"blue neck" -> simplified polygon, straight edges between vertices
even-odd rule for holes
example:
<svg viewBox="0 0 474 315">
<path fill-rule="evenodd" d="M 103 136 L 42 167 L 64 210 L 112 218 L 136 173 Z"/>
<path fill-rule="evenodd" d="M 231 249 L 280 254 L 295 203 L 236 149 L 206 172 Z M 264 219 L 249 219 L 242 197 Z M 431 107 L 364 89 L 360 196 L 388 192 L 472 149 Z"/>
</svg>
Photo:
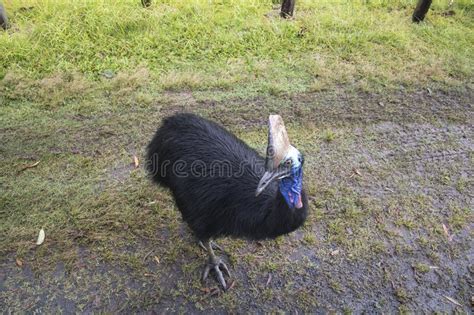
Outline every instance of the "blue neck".
<svg viewBox="0 0 474 315">
<path fill-rule="evenodd" d="M 302 182 L 303 176 L 302 167 L 297 168 L 293 169 L 291 175 L 280 180 L 279 185 L 279 189 L 285 200 L 290 208 L 301 208 L 302 206 L 301 194 L 302 188 Z"/>
</svg>

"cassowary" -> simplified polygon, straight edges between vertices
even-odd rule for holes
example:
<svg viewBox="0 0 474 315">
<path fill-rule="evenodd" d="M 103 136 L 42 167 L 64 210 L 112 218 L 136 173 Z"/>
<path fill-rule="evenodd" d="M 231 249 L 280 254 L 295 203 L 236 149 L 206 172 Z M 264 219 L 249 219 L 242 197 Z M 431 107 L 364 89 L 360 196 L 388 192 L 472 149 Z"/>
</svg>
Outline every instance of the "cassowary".
<svg viewBox="0 0 474 315">
<path fill-rule="evenodd" d="M 222 271 L 230 275 L 228 268 L 222 260 L 214 254 L 212 239 L 226 236 L 256 240 L 274 238 L 294 231 L 304 223 L 307 215 L 307 197 L 302 187 L 303 171 L 303 155 L 290 144 L 283 121 L 279 115 L 271 115 L 269 119 L 269 130 L 266 160 L 242 141 L 219 125 L 215 123 L 192 114 L 177 114 L 164 120 L 148 146 L 147 168 L 154 182 L 158 183 L 170 189 L 183 219 L 208 251 L 209 260 L 204 270 L 203 279 L 206 279 L 211 269 L 215 272 L 220 283 L 225 291 L 226 285 Z"/>
</svg>

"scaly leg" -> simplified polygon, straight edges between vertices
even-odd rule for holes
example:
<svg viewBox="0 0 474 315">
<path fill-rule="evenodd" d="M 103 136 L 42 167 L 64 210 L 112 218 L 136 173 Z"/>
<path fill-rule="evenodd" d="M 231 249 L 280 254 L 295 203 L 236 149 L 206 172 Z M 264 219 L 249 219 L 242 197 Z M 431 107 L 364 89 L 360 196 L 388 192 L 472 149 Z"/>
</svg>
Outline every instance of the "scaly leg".
<svg viewBox="0 0 474 315">
<path fill-rule="evenodd" d="M 221 258 L 217 257 L 214 253 L 212 246 L 211 240 L 207 240 L 203 242 L 203 244 L 207 251 L 209 256 L 209 259 L 202 276 L 203 282 L 207 278 L 211 270 L 215 271 L 217 279 L 225 291 L 227 287 L 221 268 L 222 268 L 225 273 L 230 277 L 230 273 L 228 268 Z"/>
<path fill-rule="evenodd" d="M 213 249 L 215 250 L 224 251 L 224 249 L 219 245 L 213 241 L 211 240 L 208 241 L 210 242 Z M 198 243 L 201 248 L 207 251 L 207 249 L 203 242 L 204 241 L 199 241 L 199 243 Z"/>
</svg>

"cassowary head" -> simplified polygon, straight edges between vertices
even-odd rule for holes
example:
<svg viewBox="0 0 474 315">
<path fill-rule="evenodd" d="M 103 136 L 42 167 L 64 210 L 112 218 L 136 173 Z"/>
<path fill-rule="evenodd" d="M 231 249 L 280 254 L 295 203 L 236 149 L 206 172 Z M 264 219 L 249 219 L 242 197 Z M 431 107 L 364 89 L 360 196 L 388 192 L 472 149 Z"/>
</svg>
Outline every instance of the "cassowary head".
<svg viewBox="0 0 474 315">
<path fill-rule="evenodd" d="M 302 168 L 304 160 L 302 155 L 296 148 L 291 145 L 281 116 L 277 115 L 270 115 L 269 120 L 269 130 L 266 163 L 266 170 L 259 183 L 256 192 L 257 197 L 272 181 L 279 180 L 279 189 L 290 208 L 302 208 L 301 196 L 302 184 Z"/>
</svg>

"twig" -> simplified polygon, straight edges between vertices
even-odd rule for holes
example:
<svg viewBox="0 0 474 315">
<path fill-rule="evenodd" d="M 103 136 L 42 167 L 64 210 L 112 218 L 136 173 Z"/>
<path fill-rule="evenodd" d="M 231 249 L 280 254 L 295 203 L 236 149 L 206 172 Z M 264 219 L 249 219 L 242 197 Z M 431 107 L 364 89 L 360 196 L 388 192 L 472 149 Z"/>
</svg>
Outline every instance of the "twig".
<svg viewBox="0 0 474 315">
<path fill-rule="evenodd" d="M 153 253 L 154 249 L 153 249 L 145 255 L 143 259 L 143 261 L 144 263 L 149 256 L 150 255 Z"/>
<path fill-rule="evenodd" d="M 33 168 L 37 166 L 39 166 L 37 165 L 41 162 L 39 161 L 38 161 L 34 163 L 33 164 L 24 166 L 23 168 L 18 171 L 18 173 L 19 173 L 27 169 Z"/>
<path fill-rule="evenodd" d="M 454 299 L 450 297 L 446 296 L 443 297 L 445 298 L 452 303 L 460 307 L 462 307 L 462 305 Z"/>
</svg>

